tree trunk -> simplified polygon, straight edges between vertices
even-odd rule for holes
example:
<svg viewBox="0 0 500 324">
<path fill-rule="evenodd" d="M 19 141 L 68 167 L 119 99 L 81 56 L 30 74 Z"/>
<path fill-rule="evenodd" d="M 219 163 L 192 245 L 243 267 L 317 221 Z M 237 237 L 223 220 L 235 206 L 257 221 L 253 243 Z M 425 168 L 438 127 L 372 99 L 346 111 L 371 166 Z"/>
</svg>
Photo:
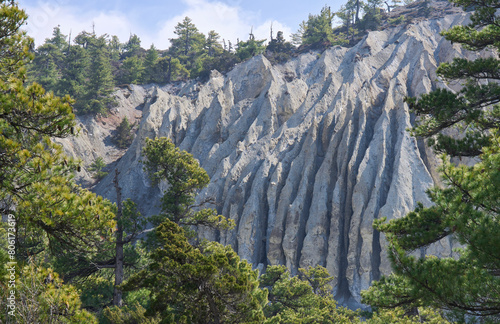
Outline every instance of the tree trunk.
<svg viewBox="0 0 500 324">
<path fill-rule="evenodd" d="M 359 16 L 360 4 L 360 0 L 356 0 L 356 10 L 355 19 L 355 23 L 356 25 L 359 21 Z"/>
<path fill-rule="evenodd" d="M 113 297 L 113 305 L 120 307 L 122 306 L 122 291 L 117 287 L 122 284 L 124 275 L 123 268 L 123 262 L 124 258 L 123 251 L 123 227 L 121 223 L 122 213 L 121 188 L 118 182 L 118 177 L 119 173 L 118 170 L 115 170 L 115 175 L 114 182 L 117 194 L 117 208 L 116 219 L 117 223 L 116 240 L 116 245 L 115 274 L 115 281 Z"/>
</svg>

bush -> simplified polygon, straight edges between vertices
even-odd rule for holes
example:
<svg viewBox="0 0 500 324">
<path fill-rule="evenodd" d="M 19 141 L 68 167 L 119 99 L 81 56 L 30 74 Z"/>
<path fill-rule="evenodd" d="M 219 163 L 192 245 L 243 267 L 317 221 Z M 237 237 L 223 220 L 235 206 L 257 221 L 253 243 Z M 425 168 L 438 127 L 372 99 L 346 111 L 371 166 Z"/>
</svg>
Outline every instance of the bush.
<svg viewBox="0 0 500 324">
<path fill-rule="evenodd" d="M 93 177 L 98 180 L 100 180 L 105 177 L 108 173 L 101 170 L 106 166 L 106 165 L 102 157 L 99 157 L 90 165 L 89 170 L 89 171 L 93 173 Z"/>
<path fill-rule="evenodd" d="M 122 121 L 118 127 L 116 128 L 116 132 L 113 138 L 113 142 L 117 145 L 118 148 L 123 149 L 128 148 L 132 142 L 134 137 L 132 132 L 133 124 L 130 124 L 127 117 L 124 117 Z"/>
</svg>

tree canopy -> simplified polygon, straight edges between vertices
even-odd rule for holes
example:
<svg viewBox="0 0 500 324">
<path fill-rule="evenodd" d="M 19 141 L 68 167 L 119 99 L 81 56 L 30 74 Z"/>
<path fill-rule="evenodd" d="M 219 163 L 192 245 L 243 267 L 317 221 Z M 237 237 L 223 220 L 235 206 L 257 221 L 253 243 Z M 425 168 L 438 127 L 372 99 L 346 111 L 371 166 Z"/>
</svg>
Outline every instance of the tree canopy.
<svg viewBox="0 0 500 324">
<path fill-rule="evenodd" d="M 420 118 L 418 123 L 412 130 L 415 135 L 429 138 L 429 144 L 434 146 L 435 150 L 453 156 L 475 156 L 478 162 L 472 166 L 452 164 L 445 155 L 440 171 L 444 187 L 434 187 L 428 193 L 433 203 L 430 207 L 419 206 L 405 217 L 387 222 L 377 221 L 374 226 L 387 236 L 394 274 L 383 278 L 363 294 L 364 301 L 376 307 L 416 306 L 427 305 L 451 311 L 457 316 L 473 315 L 494 321 L 500 319 L 500 235 L 500 144 L 499 67 L 498 52 L 492 52 L 489 57 L 471 61 L 461 58 L 441 65 L 437 73 L 447 81 L 462 81 L 463 88 L 456 92 L 441 88 L 417 98 L 407 98 L 410 107 Z M 492 47 L 498 51 L 500 34 L 495 22 L 498 18 L 496 2 L 480 3 L 467 0 L 454 1 L 466 9 L 475 8 L 468 26 L 456 26 L 443 34 L 449 40 L 476 50 Z M 438 259 L 432 256 L 416 257 L 412 252 L 426 247 L 443 239 L 453 239 L 461 245 L 454 257 Z"/>
<path fill-rule="evenodd" d="M 134 275 L 125 286 L 126 290 L 142 287 L 148 288 L 151 292 L 152 296 L 151 306 L 146 314 L 151 315 L 159 314 L 162 319 L 160 323 L 261 323 L 264 318 L 262 308 L 267 301 L 266 292 L 259 289 L 258 274 L 246 261 L 240 259 L 231 247 L 225 247 L 216 242 L 205 243 L 195 247 L 188 242 L 183 229 L 169 220 L 165 220 L 155 231 L 160 246 L 151 254 L 151 263 L 148 268 Z"/>
</svg>

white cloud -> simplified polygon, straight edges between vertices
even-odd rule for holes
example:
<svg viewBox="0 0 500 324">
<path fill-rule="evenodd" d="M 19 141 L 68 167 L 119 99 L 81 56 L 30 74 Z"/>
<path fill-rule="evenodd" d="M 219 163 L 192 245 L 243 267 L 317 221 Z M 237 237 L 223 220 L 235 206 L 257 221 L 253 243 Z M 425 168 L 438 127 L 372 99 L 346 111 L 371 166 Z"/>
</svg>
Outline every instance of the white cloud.
<svg viewBox="0 0 500 324">
<path fill-rule="evenodd" d="M 56 0 L 51 2 L 40 3 L 36 6 L 26 6 L 24 7 L 29 16 L 27 25 L 25 28 L 30 36 L 34 37 L 37 46 L 42 44 L 46 38 L 50 38 L 52 35 L 53 28 L 59 25 L 63 33 L 67 35 L 71 32 L 73 38 L 82 31 L 92 31 L 93 26 L 95 26 L 95 31 L 98 36 L 106 33 L 109 35 L 117 35 L 121 41 L 127 40 L 131 31 L 136 29 L 125 15 L 119 12 L 91 12 L 85 13 L 79 12 L 78 7 L 58 5 Z"/>
<path fill-rule="evenodd" d="M 182 0 L 187 7 L 183 12 L 178 14 L 174 17 L 164 21 L 160 21 L 156 30 L 148 30 L 138 22 L 134 21 L 123 12 L 113 11 L 103 11 L 95 10 L 91 12 L 82 12 L 76 5 L 63 5 L 64 0 L 54 0 L 49 2 L 40 2 L 35 6 L 23 6 L 29 15 L 28 25 L 26 27 L 30 36 L 34 37 L 37 46 L 42 44 L 46 38 L 50 38 L 54 27 L 60 25 L 62 32 L 67 35 L 71 30 L 73 38 L 83 30 L 91 31 L 94 23 L 96 33 L 100 35 L 105 33 L 118 36 L 122 42 L 128 40 L 130 33 L 137 34 L 141 39 L 143 47 L 148 48 L 152 42 L 158 49 L 167 49 L 170 45 L 169 38 L 175 38 L 174 27 L 187 16 L 191 18 L 201 33 L 207 34 L 210 30 L 215 30 L 225 39 L 235 43 L 237 39 L 244 40 L 248 39 L 252 27 L 256 39 L 269 39 L 271 20 L 260 22 L 258 13 L 245 11 L 238 5 L 239 1 L 234 1 L 231 6 L 219 1 L 203 0 Z M 292 31 L 289 27 L 277 21 L 273 21 L 274 36 L 279 29 L 288 37 Z"/>
<path fill-rule="evenodd" d="M 230 6 L 221 2 L 211 2 L 207 0 L 184 0 L 188 7 L 184 12 L 170 19 L 164 23 L 157 37 L 159 48 L 166 48 L 170 45 L 168 38 L 175 38 L 174 27 L 187 16 L 192 20 L 201 33 L 207 34 L 210 30 L 214 30 L 219 33 L 221 37 L 234 43 L 238 40 L 247 40 L 252 29 L 256 39 L 265 39 L 270 40 L 270 34 L 271 20 L 255 25 L 258 20 L 258 15 L 254 13 L 242 10 L 240 6 Z M 290 27 L 273 20 L 273 26 L 274 36 L 279 29 L 284 32 L 285 37 L 289 36 L 291 32 Z"/>
</svg>

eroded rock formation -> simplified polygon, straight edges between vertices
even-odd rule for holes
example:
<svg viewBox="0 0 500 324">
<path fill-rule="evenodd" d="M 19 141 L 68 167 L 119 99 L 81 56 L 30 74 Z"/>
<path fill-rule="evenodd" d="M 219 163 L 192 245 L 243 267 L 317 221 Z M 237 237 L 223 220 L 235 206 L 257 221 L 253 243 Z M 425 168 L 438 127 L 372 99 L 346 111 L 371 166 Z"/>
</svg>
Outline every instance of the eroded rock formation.
<svg viewBox="0 0 500 324">
<path fill-rule="evenodd" d="M 372 280 L 390 272 L 384 240 L 372 227 L 373 219 L 400 217 L 413 209 L 418 201 L 429 204 L 425 191 L 434 184 L 436 159 L 426 147 L 407 132 L 413 121 L 403 98 L 407 95 L 415 96 L 446 85 L 437 81 L 435 71 L 438 64 L 459 56 L 474 57 L 442 38 L 439 32 L 466 21 L 466 14 L 457 14 L 381 31 L 371 32 L 353 48 L 334 47 L 322 53 L 304 54 L 281 66 L 272 66 L 265 57 L 259 56 L 239 65 L 225 76 L 214 71 L 206 84 L 191 83 L 179 90 L 163 87 L 134 87 L 118 91 L 123 111 L 140 110 L 142 115 L 136 137 L 132 145 L 114 165 L 120 169 L 124 196 L 134 198 L 145 215 L 156 213 L 161 188 L 152 187 L 142 169 L 141 150 L 146 137 L 168 136 L 180 147 L 192 153 L 210 175 L 211 183 L 200 195 L 216 197 L 218 213 L 236 220 L 237 227 L 233 231 L 221 233 L 200 229 L 204 236 L 231 245 L 240 255 L 256 265 L 285 264 L 296 274 L 298 268 L 320 264 L 326 266 L 335 279 L 335 292 L 338 299 L 345 304 L 360 302 L 360 290 L 368 288 Z M 110 175 L 95 186 L 95 191 L 113 200 L 115 196 Z M 443 241 L 423 253 L 432 253 L 442 256 L 450 255 L 453 242 Z M 84 133 L 78 140 L 99 149 Z M 101 156 L 111 152 L 103 145 Z M 82 156 L 73 144 L 73 154 Z"/>
</svg>

